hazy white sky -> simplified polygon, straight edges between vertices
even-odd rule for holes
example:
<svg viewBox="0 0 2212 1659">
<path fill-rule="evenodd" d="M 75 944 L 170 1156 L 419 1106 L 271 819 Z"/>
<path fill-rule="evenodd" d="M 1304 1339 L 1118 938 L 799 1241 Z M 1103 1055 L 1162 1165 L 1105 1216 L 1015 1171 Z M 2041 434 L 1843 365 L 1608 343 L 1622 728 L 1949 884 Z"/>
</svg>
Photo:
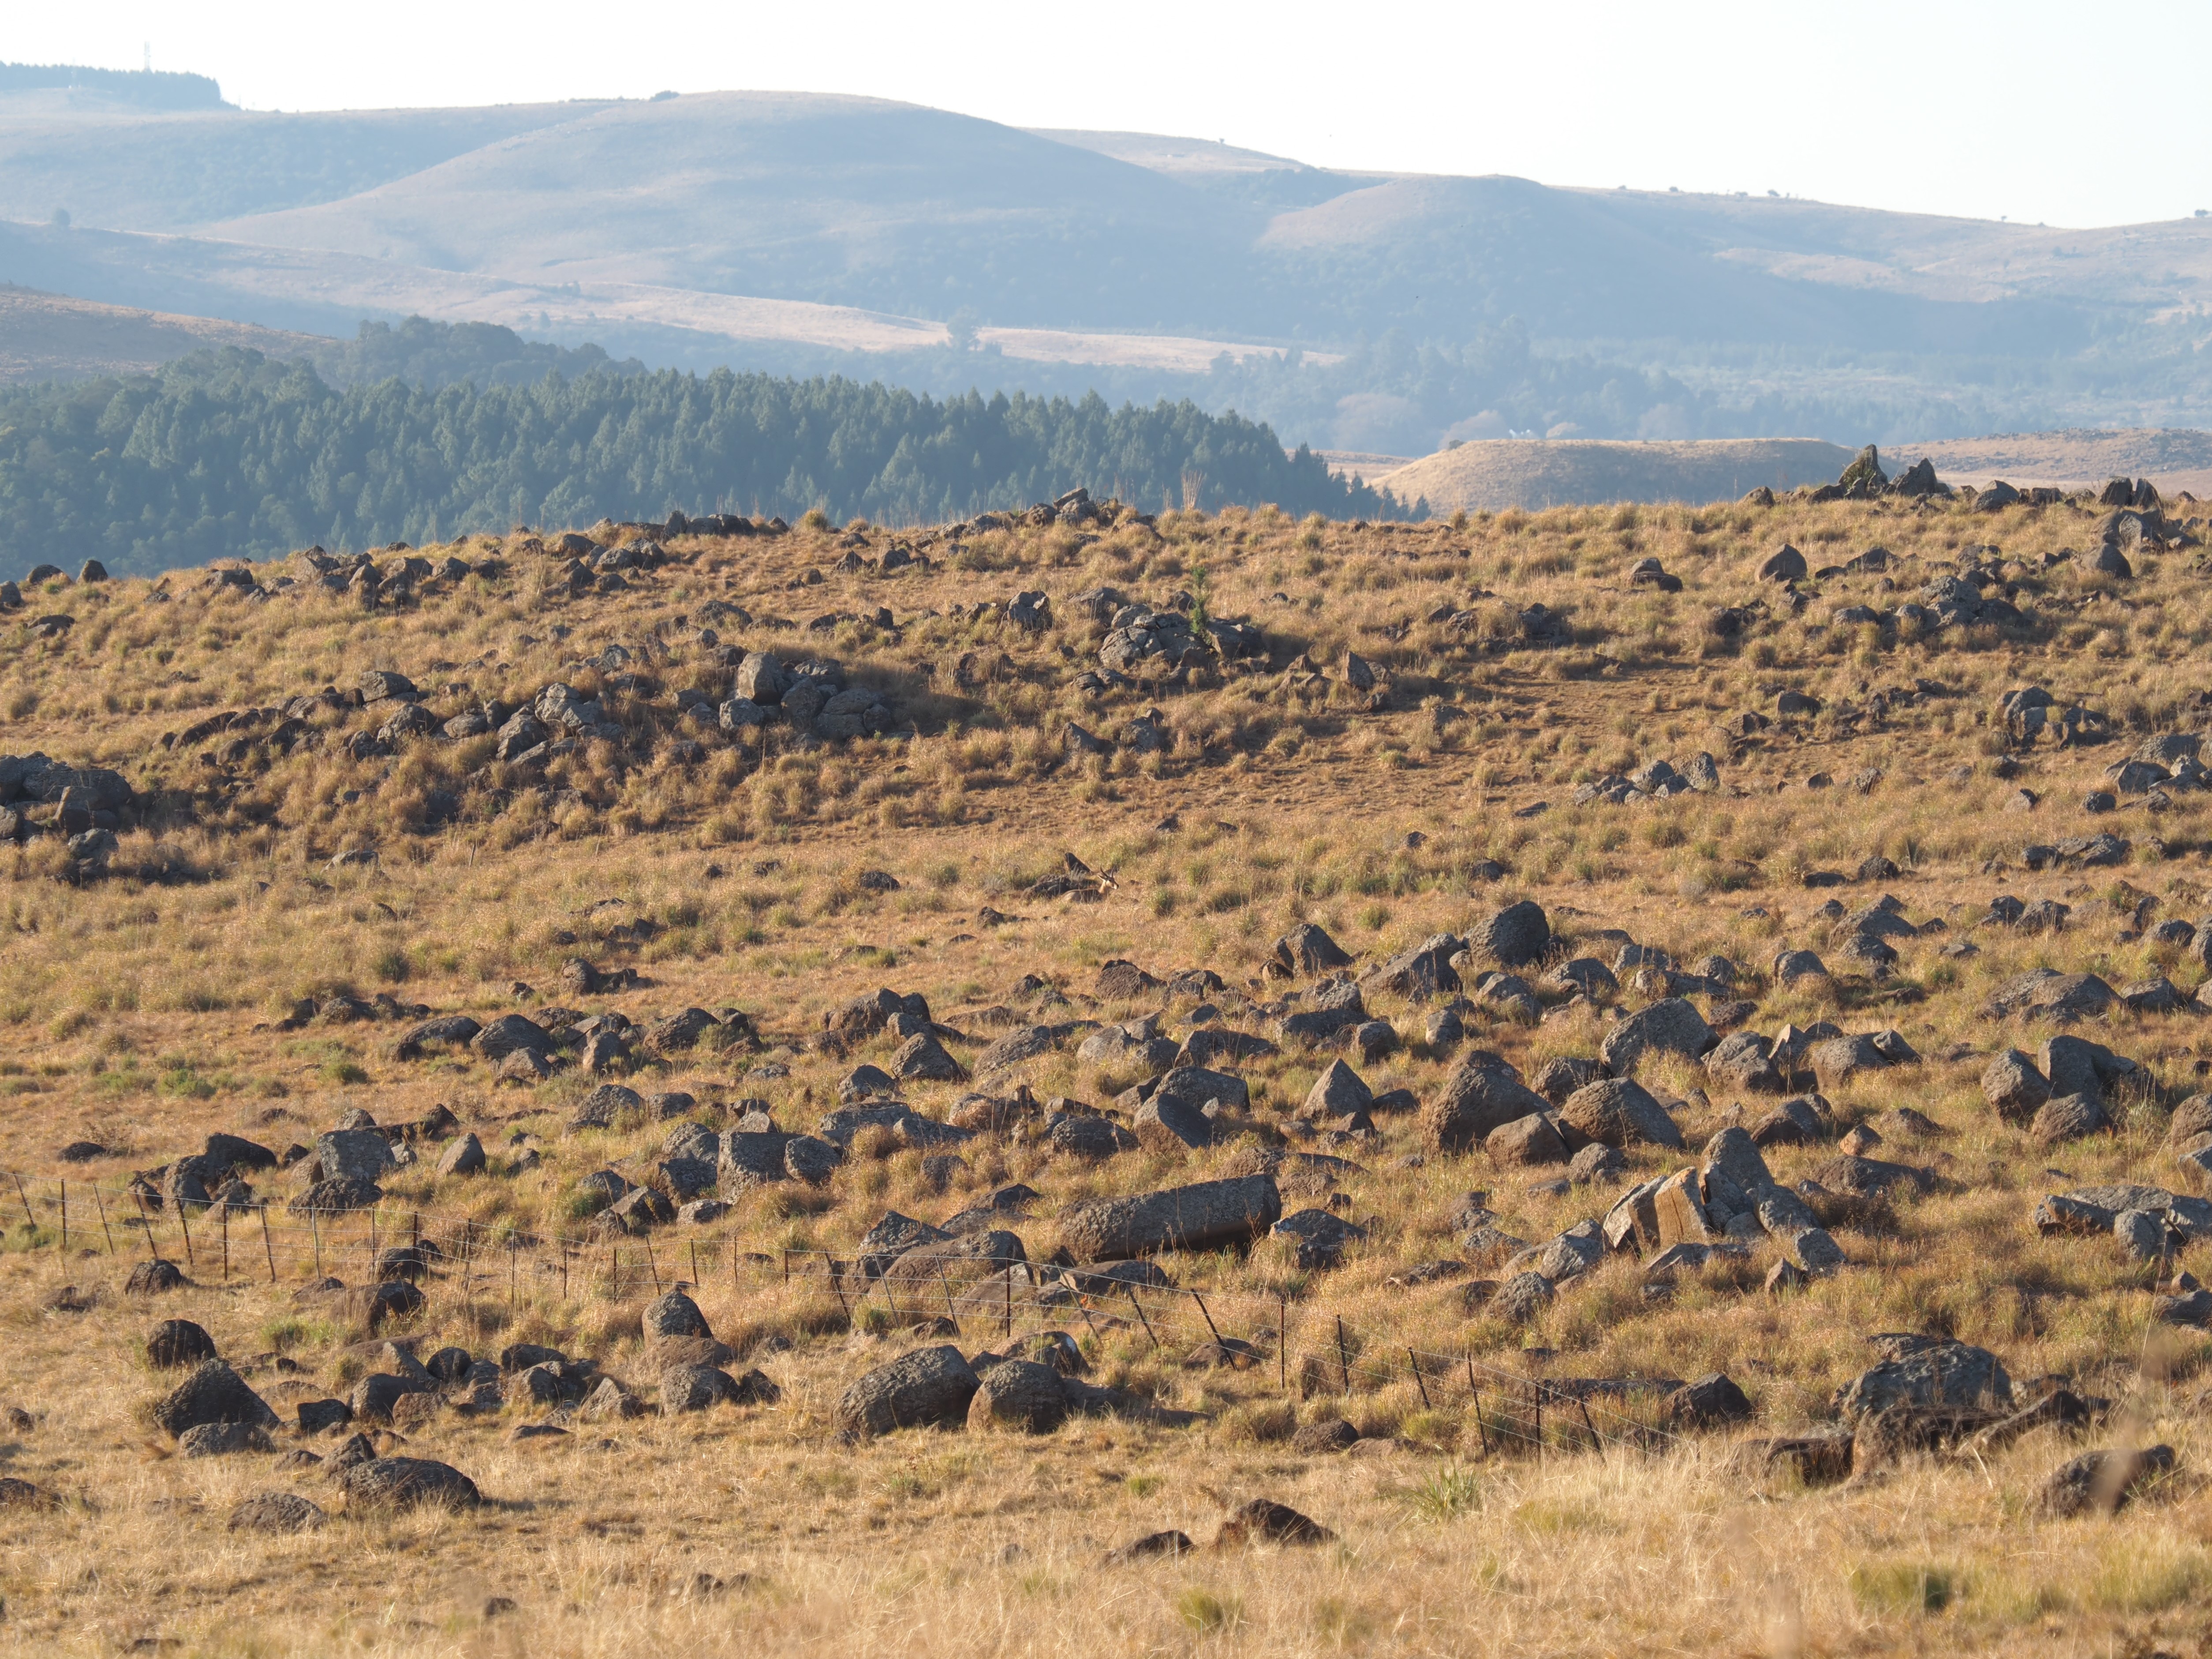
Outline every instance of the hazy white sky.
<svg viewBox="0 0 2212 1659">
<path fill-rule="evenodd" d="M 15 6 L 0 30 L 0 59 L 137 67 L 149 45 L 155 67 L 209 73 L 247 107 L 297 109 L 490 103 L 740 88 L 848 92 L 905 100 L 1017 125 L 1123 129 L 1206 137 L 1343 168 L 1517 174 L 1548 183 L 1790 193 L 1887 207 L 2082 226 L 2178 217 L 2212 204 L 2212 109 L 2199 71 L 2212 58 L 2212 4 L 2206 0 L 1804 4 L 1584 0 L 1222 6 L 1195 0 L 1119 0 L 1115 5 L 849 0 L 844 3 L 537 0 L 527 5 L 388 0 L 372 7 L 301 6 L 297 0 L 79 0 L 72 6 Z"/>
</svg>

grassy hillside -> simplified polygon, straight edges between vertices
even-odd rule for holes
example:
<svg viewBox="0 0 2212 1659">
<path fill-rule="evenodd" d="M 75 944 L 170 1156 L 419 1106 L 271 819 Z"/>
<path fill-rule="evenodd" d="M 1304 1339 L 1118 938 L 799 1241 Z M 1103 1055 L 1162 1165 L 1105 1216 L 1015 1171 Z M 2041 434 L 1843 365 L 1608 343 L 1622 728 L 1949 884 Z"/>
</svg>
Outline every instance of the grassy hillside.
<svg viewBox="0 0 2212 1659">
<path fill-rule="evenodd" d="M 375 579 L 307 557 L 142 580 L 29 585 L 0 681 L 7 749 L 120 776 L 0 765 L 19 790 L 6 883 L 5 1235 L 7 1642 L 46 1652 L 161 1641 L 215 1649 L 843 1651 L 915 1636 L 951 1654 L 1094 1650 L 2185 1652 L 2212 1573 L 2203 1420 L 2202 1208 L 2202 914 L 2212 831 L 2190 753 L 2212 704 L 2195 504 L 2122 521 L 2078 499 L 2040 507 L 1784 499 L 1775 508 L 1602 506 L 1349 526 L 1243 510 L 714 536 L 618 523 L 380 552 Z M 1252 1182 L 1305 1231 L 1160 1252 L 1107 1279 L 1093 1200 L 1212 1180 Z M 188 1318 L 282 1418 L 264 1449 L 186 1456 L 160 1359 Z M 1640 1183 L 1691 1171 L 1674 1233 L 1727 1211 L 1755 1125 L 1768 1223 L 1736 1211 L 1737 1253 L 1578 1246 Z M 909 1349 L 949 1346 L 989 1373 L 945 1427 L 866 1428 L 845 1391 Z M 2158 1445 L 2176 1461 L 2082 1486 L 2091 1514 L 2054 1513 L 2045 1481 L 2082 1452 Z M 392 1457 L 437 1460 L 472 1480 L 482 1505 L 380 1506 Z M 2036 1113 L 1983 1078 L 2011 1048 L 2097 1098 Z M 517 1015 L 546 1040 L 511 1063 L 418 1022 Z M 1325 1543 L 1242 1542 L 1224 1516 L 1266 1497 L 1328 1528 Z M 292 1160 L 194 1198 L 214 1131 Z M 763 720 L 763 663 L 830 663 L 854 698 L 824 704 L 818 675 Z M 1323 929 L 1375 1024 L 1330 1022 L 1344 986 L 1278 940 Z M 228 1524 L 256 1492 L 311 1499 L 324 1522 L 295 1535 Z M 1559 1115 L 1469 1144 L 1468 1100 L 1519 1110 L 1533 1084 Z M 2039 969 L 2059 971 L 2075 1018 L 1996 1012 Z M 1038 1337 L 1095 1391 L 987 1364 Z M 1005 1426 L 1018 1380 L 1076 1413 L 1037 1434 Z M 315 1187 L 313 1144 L 377 1169 L 374 1189 Z M 1223 1075 L 1145 1104 L 1181 1045 Z M 1218 650 L 1133 656 L 1194 614 Z M 887 1213 L 972 1229 L 913 1253 Z M 152 1296 L 125 1289 L 155 1251 L 191 1282 Z M 1169 1528 L 1198 1547 L 1109 1561 L 1106 1552 Z M 358 1421 L 305 1434 L 300 1407 L 353 1400 Z M 1542 1163 L 1585 1125 L 1622 1146 Z M 1638 1086 L 1567 1093 L 1603 1057 Z M 702 1174 L 727 1209 L 668 1213 Z M 1792 584 L 1759 573 L 1785 544 L 1806 555 Z M 905 1107 L 834 1117 L 873 1087 Z M 319 1143 L 365 1113 L 386 1134 Z M 2091 558 L 2110 523 L 2128 570 Z"/>
</svg>

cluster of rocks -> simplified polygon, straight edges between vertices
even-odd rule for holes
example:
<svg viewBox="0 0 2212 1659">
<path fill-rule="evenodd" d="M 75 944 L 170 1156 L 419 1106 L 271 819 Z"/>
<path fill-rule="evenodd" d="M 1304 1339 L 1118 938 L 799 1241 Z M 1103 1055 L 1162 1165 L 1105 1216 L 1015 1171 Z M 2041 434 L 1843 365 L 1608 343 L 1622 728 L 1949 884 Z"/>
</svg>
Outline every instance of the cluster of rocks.
<svg viewBox="0 0 2212 1659">
<path fill-rule="evenodd" d="M 1717 765 L 1711 754 L 1700 750 L 1678 769 L 1668 759 L 1655 759 L 1626 777 L 1609 774 L 1577 786 L 1572 798 L 1577 806 L 1600 801 L 1614 805 L 1631 805 L 1692 792 L 1715 793 L 1723 786 Z"/>
<path fill-rule="evenodd" d="M 1836 500 L 1869 500 L 1887 497 L 1917 499 L 1951 497 L 1954 490 L 1938 479 L 1932 461 L 1924 457 L 1893 479 L 1882 467 L 1876 446 L 1869 444 L 1849 464 L 1834 485 L 1802 487 L 1795 493 L 1813 503 Z M 1745 498 L 1749 502 L 1763 495 L 1765 505 L 1773 504 L 1772 491 L 1756 490 Z"/>
<path fill-rule="evenodd" d="M 2101 742 L 2111 735 L 2112 725 L 2106 717 L 2079 704 L 2063 704 L 2042 686 L 2031 686 L 2008 690 L 1999 699 L 1996 713 L 2008 738 L 2015 746 L 2027 747 L 2037 744 L 2063 747 Z"/>
<path fill-rule="evenodd" d="M 1107 615 L 1109 631 L 1097 652 L 1097 662 L 1107 674 L 1133 679 L 1157 679 L 1176 671 L 1211 668 L 1222 663 L 1266 655 L 1265 637 L 1255 625 L 1242 621 L 1208 618 L 1202 631 L 1194 623 L 1194 605 L 1161 610 L 1140 603 L 1123 602 L 1113 590 L 1101 589 L 1076 596 L 1073 604 L 1097 615 L 1111 605 Z"/>
<path fill-rule="evenodd" d="M 0 839 L 24 842 L 39 837 L 59 837 L 79 867 L 92 871 L 104 868 L 118 850 L 117 833 L 131 822 L 141 802 L 129 782 L 116 771 L 95 766 L 72 766 L 36 753 L 26 756 L 0 755 Z"/>
<path fill-rule="evenodd" d="M 2002 1119 L 2027 1127 L 2039 1144 L 2053 1144 L 2115 1127 L 2109 1107 L 2118 1096 L 2142 1094 L 2148 1077 L 2136 1063 L 2098 1043 L 2063 1033 L 2045 1039 L 2035 1058 L 2011 1047 L 2002 1050 L 1989 1061 L 1980 1081 L 1984 1098 Z"/>
<path fill-rule="evenodd" d="M 750 652 L 738 663 L 731 697 L 714 711 L 716 723 L 724 732 L 740 732 L 778 721 L 800 732 L 834 741 L 880 734 L 891 727 L 896 717 L 882 693 L 869 686 L 847 685 L 843 670 L 836 663 L 817 659 L 787 665 L 774 654 Z M 686 712 L 702 715 L 707 706 L 703 698 Z"/>
</svg>

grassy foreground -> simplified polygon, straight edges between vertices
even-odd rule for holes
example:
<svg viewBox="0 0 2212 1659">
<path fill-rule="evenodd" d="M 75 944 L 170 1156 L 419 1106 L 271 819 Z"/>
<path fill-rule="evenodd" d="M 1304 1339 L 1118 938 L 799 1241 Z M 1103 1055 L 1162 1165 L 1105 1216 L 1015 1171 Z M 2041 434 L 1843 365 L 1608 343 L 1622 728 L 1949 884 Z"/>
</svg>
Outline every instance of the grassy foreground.
<svg viewBox="0 0 2212 1659">
<path fill-rule="evenodd" d="M 2050 1028 L 1984 1016 L 1991 992 L 2039 966 L 2115 986 L 2166 974 L 2186 998 L 2205 972 L 2154 925 L 2206 911 L 2207 796 L 2128 795 L 2086 814 L 2107 769 L 2157 735 L 2203 726 L 2212 630 L 2194 550 L 2136 552 L 2130 577 L 2091 569 L 2100 514 L 2068 503 L 1990 514 L 1938 503 L 1561 509 L 1446 523 L 1327 527 L 1262 511 L 951 535 L 801 527 L 787 537 L 675 540 L 619 590 L 579 594 L 550 534 L 415 551 L 493 570 L 434 581 L 395 607 L 231 582 L 50 582 L 14 614 L 0 684 L 6 752 L 117 769 L 140 793 L 97 875 L 43 833 L 5 871 L 0 1167 L 21 1174 L 0 1260 L 0 1470 L 59 1501 L 0 1507 L 0 1644 L 49 1652 L 2199 1653 L 2212 1503 L 2190 1478 L 2204 1457 L 2202 1333 L 2153 1322 L 2155 1272 L 2106 1238 L 2042 1237 L 2030 1222 L 2045 1192 L 2130 1180 L 2182 1188 L 2166 1131 L 2175 1104 L 2198 1091 L 2206 1045 L 2194 1002 L 2076 1028 L 2145 1068 L 2111 1132 L 2040 1146 L 1984 1102 L 1991 1053 Z M 1389 1282 L 1416 1263 L 1466 1254 L 1448 1218 L 1459 1195 L 1485 1190 L 1504 1231 L 1537 1244 L 1755 1120 L 1771 1105 L 1662 1058 L 1636 1075 L 1669 1104 L 1691 1155 L 1627 1148 L 1623 1178 L 1547 1192 L 1556 1171 L 1425 1148 L 1414 1113 L 1355 1142 L 1291 1141 L 1352 1159 L 1346 1215 L 1368 1230 L 1330 1270 L 1301 1269 L 1280 1241 L 1160 1266 L 1264 1357 L 1250 1368 L 1193 1367 L 1196 1306 L 1162 1298 L 1054 1310 L 1096 1381 L 1200 1419 L 1075 1418 L 1053 1434 L 910 1430 L 845 1444 L 833 1403 L 854 1377 L 916 1344 L 878 1296 L 856 1304 L 810 1274 L 805 1252 L 848 1258 L 886 1210 L 939 1221 L 1015 1181 L 1042 1195 L 1010 1225 L 1042 1262 L 1073 1200 L 1206 1180 L 1279 1142 L 1332 1052 L 1285 1045 L 1235 1069 L 1254 1096 L 1236 1144 L 1091 1162 L 990 1133 L 951 1174 L 876 1137 L 819 1189 L 793 1181 L 738 1194 L 729 1216 L 608 1246 L 583 1178 L 610 1166 L 641 1180 L 673 1124 L 565 1131 L 598 1078 L 498 1083 L 471 1055 L 401 1060 L 401 1022 L 300 1018 L 349 993 L 488 1020 L 551 1003 L 641 1022 L 687 1008 L 743 1010 L 758 1047 L 702 1047 L 646 1062 L 627 1082 L 732 1128 L 738 1101 L 802 1131 L 855 1064 L 890 1063 L 890 1033 L 831 1052 L 826 1016 L 887 985 L 927 998 L 971 1065 L 985 1043 L 1031 1021 L 1111 1021 L 1164 1009 L 1178 1039 L 1200 998 L 1100 995 L 1098 975 L 1129 959 L 1158 977 L 1210 968 L 1227 1023 L 1273 1038 L 1267 1005 L 1310 982 L 1264 977 L 1274 940 L 1304 920 L 1322 924 L 1363 967 L 1524 896 L 1608 966 L 1633 941 L 1735 964 L 1746 1029 L 1895 1028 L 1923 1058 L 1826 1091 L 1841 1130 L 1909 1106 L 1941 1127 L 1873 1156 L 1933 1170 L 1936 1189 L 1833 1229 L 1850 1266 L 1799 1291 L 1759 1288 L 1775 1247 L 1647 1296 L 1640 1264 L 1612 1256 L 1528 1325 L 1468 1308 L 1461 1281 Z M 292 1398 L 344 1396 L 385 1338 L 583 1355 L 651 1395 L 638 1319 L 657 1281 L 690 1278 L 717 1335 L 779 1387 L 771 1404 L 512 1438 L 544 1407 L 441 1413 L 402 1430 L 407 1454 L 452 1463 L 488 1502 L 392 1516 L 352 1509 L 267 1454 L 182 1459 L 142 1413 L 173 1380 L 143 1354 L 158 1319 L 188 1318 L 289 1419 Z M 438 1147 L 391 1174 L 380 1236 L 468 1219 L 489 1244 L 481 1270 L 431 1277 L 427 1307 L 372 1338 L 326 1300 L 300 1300 L 325 1242 L 284 1210 L 290 1178 L 252 1178 L 275 1227 L 264 1267 L 257 1213 L 228 1223 L 231 1272 L 196 1214 L 189 1288 L 126 1296 L 132 1175 L 196 1150 L 214 1130 L 283 1150 L 364 1108 L 381 1125 L 443 1103 L 490 1155 L 490 1172 L 435 1174 Z M 2079 1445 L 2046 1430 L 1961 1461 L 1908 1458 L 1880 1479 L 1806 1489 L 1729 1463 L 1738 1433 L 1782 1434 L 1829 1421 L 1837 1387 L 1875 1363 L 1865 1338 L 1931 1332 L 1992 1350 L 2018 1383 L 2061 1378 L 2112 1416 Z M 324 705 L 274 742 L 276 719 L 175 741 L 215 716 L 353 687 L 367 670 L 406 674 L 441 719 L 560 680 L 610 717 L 542 768 L 499 759 L 492 735 L 349 742 L 392 711 Z M 832 657 L 896 720 L 890 731 L 830 742 L 678 720 L 679 697 L 729 694 L 726 645 Z M 1094 694 L 1099 589 L 1249 620 L 1267 656 Z M 1515 1379 L 1689 1378 L 1723 1370 L 1750 1396 L 1747 1430 L 1662 1433 L 1650 1394 L 1599 1400 L 1537 1449 L 1512 1422 Z M 2171 1445 L 2182 1476 L 2114 1516 L 2055 1520 L 2035 1497 L 2052 1467 L 2083 1449 Z M 1073 1041 L 1000 1083 L 912 1083 L 902 1097 L 942 1119 L 971 1088 L 1108 1105 L 1142 1071 L 1079 1061 Z M 1994 572 L 2021 619 L 1924 633 L 1838 617 L 1890 610 L 1962 561 Z M 1610 1022 L 1588 1006 L 1534 1022 L 1477 1002 L 1468 1041 L 1534 1076 L 1546 1060 L 1595 1054 Z M 1821 905 L 1856 912 L 1885 893 L 1943 932 L 1898 941 L 1887 978 L 1848 972 Z M 1370 993 L 1402 1046 L 1362 1075 L 1426 1100 L 1452 1063 L 1425 1039 L 1433 1006 Z M 1323 1547 L 1206 1548 L 1223 1511 L 1255 1496 L 1296 1506 L 1338 1535 Z M 1579 784 L 1709 753 L 1723 788 L 1632 806 L 1572 803 Z M 1997 698 L 2006 689 L 2085 704 L 2110 723 L 2107 741 L 2008 744 Z M 244 1497 L 297 1491 L 331 1510 L 329 1526 L 296 1538 L 226 1529 Z M 1829 568 L 1880 547 L 1890 557 L 1802 585 L 1802 611 L 1758 567 L 1784 542 Z M 2108 830 L 2130 844 L 2122 863 L 2026 868 L 2023 850 Z M 2056 932 L 1982 925 L 1992 899 L 2069 907 Z M 1201 1546 L 1142 1564 L 1101 1558 L 1139 1534 L 1179 1527 Z M 1108 881 L 1092 903 L 1033 891 L 1072 856 Z M 1340 1415 L 1364 1436 L 1350 1453 L 1307 1454 L 1290 1436 Z M 1777 953 L 1808 948 L 1836 971 L 1788 987 L 1770 977 Z M 636 988 L 578 993 L 564 965 L 632 969 Z M 349 1284 L 368 1278 L 355 1221 L 322 1265 Z M 1766 1154 L 1793 1183 L 1835 1155 L 1831 1144 Z M 1003 603 L 1042 591 L 1051 623 L 1028 631 Z M 544 1267 L 551 1241 L 575 1240 L 579 1265 L 560 1283 Z M 998 1327 L 969 1318 L 963 1352 L 1000 1345 Z M 1886 857 L 1898 873 L 1808 888 Z M 1656 556 L 1680 590 L 1630 581 Z"/>
</svg>

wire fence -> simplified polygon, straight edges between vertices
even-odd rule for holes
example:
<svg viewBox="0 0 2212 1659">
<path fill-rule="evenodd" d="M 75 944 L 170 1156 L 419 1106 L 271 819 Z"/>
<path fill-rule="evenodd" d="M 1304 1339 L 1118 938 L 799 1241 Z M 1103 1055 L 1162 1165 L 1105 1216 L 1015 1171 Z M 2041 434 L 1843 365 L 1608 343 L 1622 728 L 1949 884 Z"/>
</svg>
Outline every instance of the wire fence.
<svg viewBox="0 0 2212 1659">
<path fill-rule="evenodd" d="M 390 1204 L 347 1211 L 282 1206 L 269 1199 L 178 1205 L 149 1202 L 147 1189 L 0 1173 L 0 1199 L 21 1213 L 5 1226 L 13 1247 L 167 1262 L 198 1282 L 294 1284 L 295 1288 L 398 1287 L 370 1315 L 377 1322 L 418 1318 L 435 1301 L 504 1300 L 512 1313 L 527 1303 L 657 1296 L 670 1290 L 811 1293 L 835 1302 L 846 1325 L 888 1332 L 920 1327 L 1001 1344 L 1052 1330 L 1139 1342 L 1165 1363 L 1229 1367 L 1272 1382 L 1281 1398 L 1352 1397 L 1410 1381 L 1425 1410 L 1460 1412 L 1485 1453 L 1593 1449 L 1601 1455 L 1658 1450 L 1678 1438 L 1652 1417 L 1629 1410 L 1632 1399 L 1675 1386 L 1672 1380 L 1542 1377 L 1476 1356 L 1405 1345 L 1287 1294 L 1145 1283 L 1100 1266 L 1060 1267 L 977 1255 L 787 1248 L 772 1253 L 743 1248 L 735 1239 L 589 1232 L 578 1235 Z"/>
</svg>

